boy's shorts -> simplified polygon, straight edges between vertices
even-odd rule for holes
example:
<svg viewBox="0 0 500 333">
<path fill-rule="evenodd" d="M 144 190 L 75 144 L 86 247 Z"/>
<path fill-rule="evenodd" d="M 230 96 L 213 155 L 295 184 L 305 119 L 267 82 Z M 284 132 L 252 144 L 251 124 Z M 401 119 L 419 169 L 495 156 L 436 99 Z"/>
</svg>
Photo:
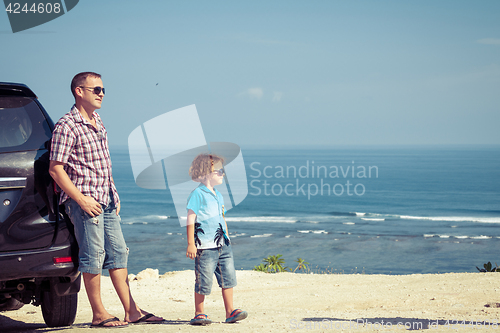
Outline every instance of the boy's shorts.
<svg viewBox="0 0 500 333">
<path fill-rule="evenodd" d="M 74 226 L 75 233 L 75 237 L 79 246 L 79 271 L 83 273 L 97 274 L 101 274 L 102 269 L 114 269 L 127 267 L 128 254 L 129 250 L 126 245 L 122 232 L 120 224 L 120 216 L 116 214 L 116 207 L 113 201 L 106 207 L 102 205 L 103 213 L 96 217 L 92 217 L 87 213 L 72 199 L 68 199 L 65 203 L 66 211 Z"/>
<path fill-rule="evenodd" d="M 209 249 L 198 249 L 195 261 L 195 273 L 196 277 L 195 288 L 195 292 L 202 295 L 210 295 L 212 286 L 214 272 L 217 279 L 219 287 L 225 289 L 235 287 L 237 283 L 234 266 L 233 255 L 231 245 L 223 245 L 222 247 Z"/>
</svg>

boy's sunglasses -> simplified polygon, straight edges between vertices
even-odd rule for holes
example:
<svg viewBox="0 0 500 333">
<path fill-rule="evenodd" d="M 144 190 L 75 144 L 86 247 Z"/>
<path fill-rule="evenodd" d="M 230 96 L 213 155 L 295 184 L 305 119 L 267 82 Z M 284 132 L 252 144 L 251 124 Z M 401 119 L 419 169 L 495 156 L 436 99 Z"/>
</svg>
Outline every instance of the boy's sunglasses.
<svg viewBox="0 0 500 333">
<path fill-rule="evenodd" d="M 223 169 L 222 168 L 218 170 L 214 170 L 214 172 L 216 172 L 219 176 L 223 176 L 225 173 Z"/>
<path fill-rule="evenodd" d="M 93 90 L 93 93 L 97 95 L 99 95 L 101 92 L 101 90 L 104 95 L 105 93 L 105 88 L 98 86 L 94 87 L 90 87 L 78 86 L 81 88 L 89 89 Z"/>
</svg>

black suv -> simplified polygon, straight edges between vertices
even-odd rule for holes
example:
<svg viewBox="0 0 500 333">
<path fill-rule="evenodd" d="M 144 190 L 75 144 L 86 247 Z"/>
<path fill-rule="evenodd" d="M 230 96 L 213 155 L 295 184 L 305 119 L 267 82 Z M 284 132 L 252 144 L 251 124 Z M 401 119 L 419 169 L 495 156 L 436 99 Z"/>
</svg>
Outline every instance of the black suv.
<svg viewBox="0 0 500 333">
<path fill-rule="evenodd" d="M 0 310 L 15 310 L 26 304 L 41 305 L 43 316 L 46 324 L 51 327 L 71 325 L 75 319 L 77 307 L 77 294 L 80 288 L 80 275 L 77 269 L 78 264 L 78 248 L 73 235 L 73 226 L 58 203 L 58 198 L 53 181 L 48 173 L 50 142 L 54 124 L 34 94 L 25 84 L 0 83 Z"/>
</svg>

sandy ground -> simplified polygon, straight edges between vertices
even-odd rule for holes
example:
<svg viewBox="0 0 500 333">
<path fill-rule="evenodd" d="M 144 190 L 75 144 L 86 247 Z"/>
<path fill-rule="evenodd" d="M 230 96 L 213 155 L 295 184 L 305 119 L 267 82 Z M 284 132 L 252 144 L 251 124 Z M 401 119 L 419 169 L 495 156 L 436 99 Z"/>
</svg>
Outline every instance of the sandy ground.
<svg viewBox="0 0 500 333">
<path fill-rule="evenodd" d="M 210 296 L 206 300 L 205 311 L 214 322 L 209 326 L 197 327 L 187 324 L 194 313 L 193 289 L 194 271 L 168 272 L 160 276 L 131 281 L 132 292 L 138 304 L 144 309 L 168 319 L 164 324 L 134 325 L 119 329 L 119 332 L 264 332 L 287 331 L 345 331 L 358 332 L 422 330 L 437 332 L 476 331 L 499 332 L 500 308 L 486 306 L 500 301 L 500 273 L 464 273 L 412 275 L 365 275 L 361 274 L 347 275 L 299 274 L 287 273 L 269 274 L 250 271 L 237 271 L 238 284 L 234 292 L 234 302 L 236 307 L 246 310 L 250 314 L 246 320 L 233 324 L 224 324 L 224 309 L 220 289 L 215 285 Z M 75 323 L 72 327 L 58 328 L 47 328 L 44 323 L 40 308 L 28 305 L 16 311 L 0 313 L 0 332 L 96 332 L 110 330 L 102 328 L 89 328 L 91 317 L 90 307 L 84 289 L 79 295 L 79 305 Z M 109 312 L 123 318 L 123 309 L 113 289 L 109 278 L 103 277 L 103 300 Z"/>
</svg>

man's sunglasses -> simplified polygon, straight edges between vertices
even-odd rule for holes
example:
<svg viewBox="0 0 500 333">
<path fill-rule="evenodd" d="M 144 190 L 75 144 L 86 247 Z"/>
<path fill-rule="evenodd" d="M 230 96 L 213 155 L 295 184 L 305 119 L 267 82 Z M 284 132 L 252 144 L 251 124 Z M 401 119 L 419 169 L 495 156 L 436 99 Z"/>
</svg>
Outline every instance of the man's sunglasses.
<svg viewBox="0 0 500 333">
<path fill-rule="evenodd" d="M 97 95 L 99 95 L 101 92 L 101 90 L 104 95 L 105 93 L 105 88 L 98 86 L 94 87 L 90 87 L 78 86 L 81 88 L 89 89 L 93 90 L 93 93 Z"/>
<path fill-rule="evenodd" d="M 220 168 L 222 169 L 216 170 L 213 171 L 216 172 L 219 176 L 223 176 L 225 174 L 224 169 Z"/>
</svg>

